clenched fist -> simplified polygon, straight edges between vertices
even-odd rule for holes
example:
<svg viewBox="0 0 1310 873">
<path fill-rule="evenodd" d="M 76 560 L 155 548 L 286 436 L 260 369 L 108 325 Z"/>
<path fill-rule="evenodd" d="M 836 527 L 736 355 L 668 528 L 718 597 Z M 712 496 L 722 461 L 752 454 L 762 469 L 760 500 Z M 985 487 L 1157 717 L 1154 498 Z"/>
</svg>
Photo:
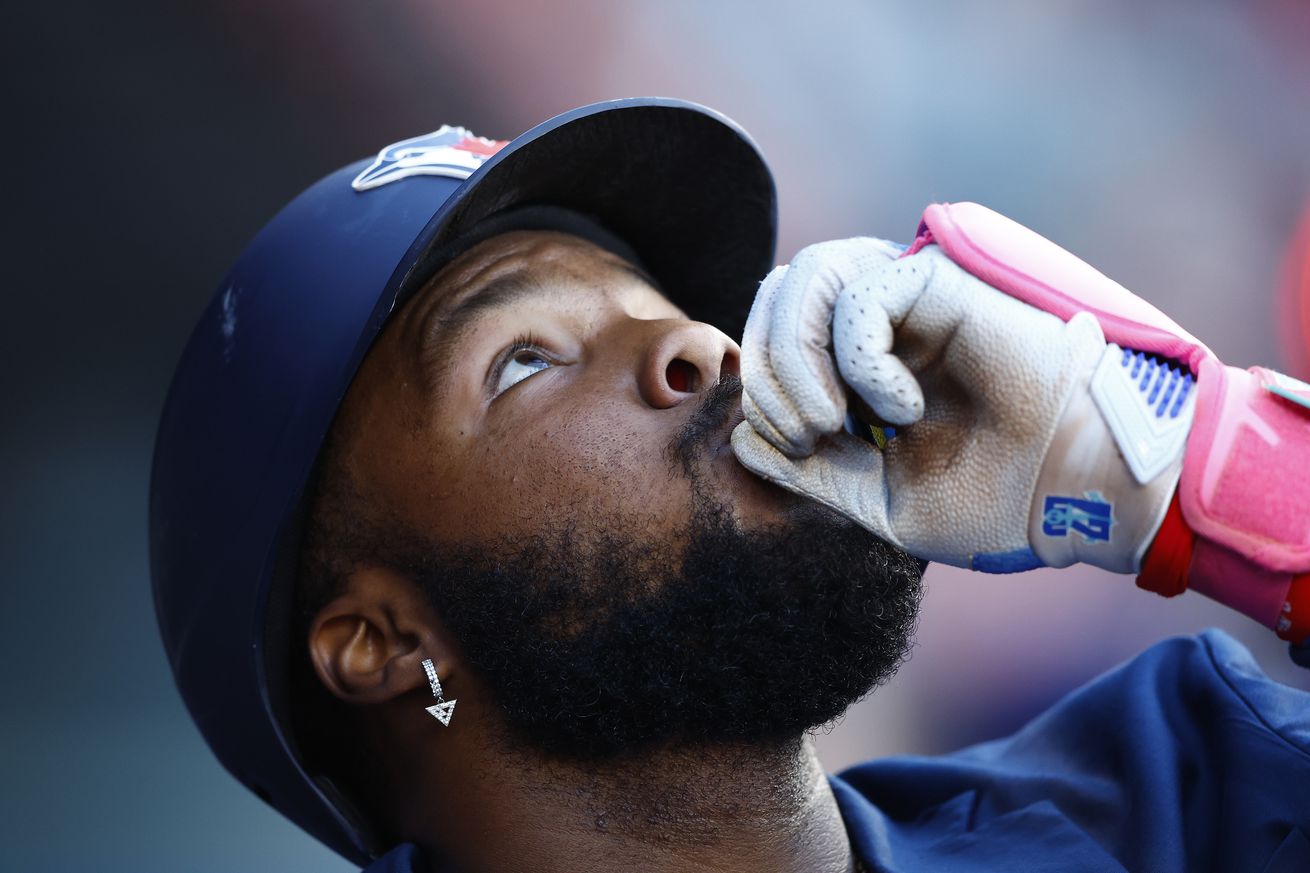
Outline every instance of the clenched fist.
<svg viewBox="0 0 1310 873">
<path fill-rule="evenodd" d="M 1107 343 L 1096 318 L 1084 311 L 1066 320 L 996 289 L 960 267 L 935 244 L 907 256 L 887 242 L 859 239 L 813 245 L 765 279 L 752 310 L 743 341 L 744 422 L 732 436 L 738 460 L 757 474 L 831 506 L 918 557 L 995 573 L 1085 561 L 1117 572 L 1136 572 L 1175 490 L 1195 401 L 1191 374 Z M 863 404 L 857 415 L 896 427 L 882 451 L 843 428 L 850 398 Z M 1149 426 L 1132 437 L 1149 442 L 1131 459 L 1122 452 L 1104 410 L 1149 418 Z"/>
</svg>

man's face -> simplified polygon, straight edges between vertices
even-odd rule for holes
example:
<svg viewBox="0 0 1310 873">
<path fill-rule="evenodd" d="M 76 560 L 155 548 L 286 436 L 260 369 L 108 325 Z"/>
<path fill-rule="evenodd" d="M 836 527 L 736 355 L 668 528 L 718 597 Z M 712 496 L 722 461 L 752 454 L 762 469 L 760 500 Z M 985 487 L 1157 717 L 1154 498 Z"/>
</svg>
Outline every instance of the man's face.
<svg viewBox="0 0 1310 873">
<path fill-rule="evenodd" d="M 371 506 L 386 507 L 376 550 L 422 585 L 503 708 L 517 740 L 573 756 L 611 754 L 664 741 L 777 738 L 829 720 L 897 666 L 908 644 L 918 600 L 919 569 L 913 560 L 842 517 L 755 478 L 734 460 L 727 438 L 741 416 L 737 344 L 709 325 L 692 322 L 624 260 L 577 238 L 549 232 L 515 232 L 486 241 L 463 255 L 391 321 L 351 388 L 350 404 L 361 433 L 348 456 L 349 471 Z"/>
<path fill-rule="evenodd" d="M 496 237 L 463 256 L 389 325 L 384 339 L 385 367 L 361 375 L 375 378 L 369 422 L 385 421 L 401 444 L 378 456 L 361 457 L 366 480 L 382 486 L 388 503 L 401 508 L 409 522 L 451 544 L 529 536 L 546 523 L 582 510 L 654 540 L 665 540 L 685 523 L 691 483 L 667 448 L 694 411 L 699 392 L 738 370 L 737 343 L 708 325 L 693 322 L 620 258 L 574 237 L 546 232 L 519 232 Z M 759 480 L 734 461 L 727 439 L 740 417 L 739 405 L 702 449 L 706 475 L 739 517 L 750 520 L 774 517 L 794 499 Z"/>
</svg>

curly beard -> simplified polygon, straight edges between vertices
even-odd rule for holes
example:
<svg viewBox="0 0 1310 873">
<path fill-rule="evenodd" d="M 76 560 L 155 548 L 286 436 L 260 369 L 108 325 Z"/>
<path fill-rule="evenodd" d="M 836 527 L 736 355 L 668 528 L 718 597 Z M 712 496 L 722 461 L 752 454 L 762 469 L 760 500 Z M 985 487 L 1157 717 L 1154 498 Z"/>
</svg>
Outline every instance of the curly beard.
<svg viewBox="0 0 1310 873">
<path fill-rule="evenodd" d="M 670 447 L 670 454 L 693 482 L 688 525 L 674 544 L 657 543 L 584 511 L 532 538 L 474 549 L 410 543 L 403 565 L 459 640 L 467 662 L 485 679 L 505 717 L 513 741 L 562 758 L 598 760 L 670 744 L 777 741 L 829 722 L 895 672 L 909 651 L 920 602 L 923 564 L 844 517 L 819 505 L 801 503 L 777 525 L 743 531 L 701 481 L 698 451 L 739 403 L 740 385 L 730 379 L 704 393 L 700 406 Z"/>
</svg>

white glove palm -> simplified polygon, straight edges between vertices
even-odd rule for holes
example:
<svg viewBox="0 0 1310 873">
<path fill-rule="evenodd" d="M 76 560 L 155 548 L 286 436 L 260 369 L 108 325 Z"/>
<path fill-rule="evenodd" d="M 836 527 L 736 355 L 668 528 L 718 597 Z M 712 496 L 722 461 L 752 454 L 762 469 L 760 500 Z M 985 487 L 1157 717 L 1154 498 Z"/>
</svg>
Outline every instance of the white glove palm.
<svg viewBox="0 0 1310 873">
<path fill-rule="evenodd" d="M 1085 313 L 1066 322 L 994 289 L 962 270 L 934 245 L 899 261 L 888 258 L 897 247 L 876 240 L 849 240 L 810 247 L 766 279 L 752 309 L 743 343 L 744 410 L 748 419 L 733 432 L 733 449 L 745 467 L 790 489 L 829 505 L 918 557 L 994 572 L 1086 561 L 1123 572 L 1135 571 L 1172 495 L 1180 460 L 1145 484 L 1137 482 L 1119 454 L 1088 389 L 1100 362 L 1120 350 L 1106 345 L 1099 324 Z M 848 385 L 883 422 L 901 427 L 883 451 L 843 431 Z"/>
</svg>

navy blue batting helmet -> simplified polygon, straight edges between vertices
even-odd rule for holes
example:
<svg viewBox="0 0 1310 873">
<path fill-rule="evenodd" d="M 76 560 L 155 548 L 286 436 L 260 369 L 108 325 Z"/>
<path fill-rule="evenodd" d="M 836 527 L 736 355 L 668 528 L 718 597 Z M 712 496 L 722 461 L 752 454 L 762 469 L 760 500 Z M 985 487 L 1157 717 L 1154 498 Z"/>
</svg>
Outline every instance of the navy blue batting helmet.
<svg viewBox="0 0 1310 873">
<path fill-rule="evenodd" d="M 387 147 L 375 158 L 347 166 L 310 187 L 276 215 L 245 249 L 200 318 L 177 366 L 158 429 L 150 490 L 150 549 L 154 599 L 162 636 L 183 701 L 220 762 L 247 787 L 333 849 L 361 864 L 388 847 L 372 845 L 365 823 L 326 780 L 305 770 L 291 732 L 287 690 L 288 633 L 306 491 L 319 451 L 355 373 L 390 314 L 498 216 L 517 215 L 514 228 L 552 227 L 553 216 L 576 215 L 626 243 L 673 301 L 692 316 L 738 336 L 758 282 L 773 264 L 777 208 L 771 175 L 752 141 L 733 121 L 700 106 L 677 100 L 650 98 L 597 103 L 559 116 L 504 144 L 449 127 Z"/>
</svg>

